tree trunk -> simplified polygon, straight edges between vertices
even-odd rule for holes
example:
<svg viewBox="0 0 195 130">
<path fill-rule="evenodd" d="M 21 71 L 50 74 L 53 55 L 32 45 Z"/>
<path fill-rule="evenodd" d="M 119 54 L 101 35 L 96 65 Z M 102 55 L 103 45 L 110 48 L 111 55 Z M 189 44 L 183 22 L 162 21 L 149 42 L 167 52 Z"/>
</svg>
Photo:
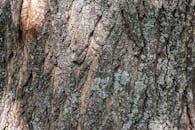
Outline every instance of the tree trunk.
<svg viewBox="0 0 195 130">
<path fill-rule="evenodd" d="M 195 130 L 195 44 L 194 40 L 195 32 L 195 0 L 74 0 L 0 0 L 0 130 Z"/>
</svg>

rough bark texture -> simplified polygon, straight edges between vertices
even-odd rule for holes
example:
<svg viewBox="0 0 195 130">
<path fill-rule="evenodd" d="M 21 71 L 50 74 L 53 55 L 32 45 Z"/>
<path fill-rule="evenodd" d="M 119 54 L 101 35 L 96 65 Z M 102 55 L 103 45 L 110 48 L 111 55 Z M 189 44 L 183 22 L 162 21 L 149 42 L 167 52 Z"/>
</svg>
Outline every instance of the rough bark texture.
<svg viewBox="0 0 195 130">
<path fill-rule="evenodd" d="M 195 32 L 194 28 L 195 24 L 195 0 L 74 0 L 0 0 L 0 130 L 195 130 L 195 45 L 194 40 Z"/>
</svg>

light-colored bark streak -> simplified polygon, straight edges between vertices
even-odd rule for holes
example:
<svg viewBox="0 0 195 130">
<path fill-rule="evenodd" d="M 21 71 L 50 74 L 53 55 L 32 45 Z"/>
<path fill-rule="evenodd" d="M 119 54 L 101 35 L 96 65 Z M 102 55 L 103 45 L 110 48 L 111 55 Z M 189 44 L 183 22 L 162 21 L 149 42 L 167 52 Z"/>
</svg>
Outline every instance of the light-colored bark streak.
<svg viewBox="0 0 195 130">
<path fill-rule="evenodd" d="M 27 126 L 26 122 L 23 119 L 23 117 L 21 117 L 20 112 L 20 101 L 16 100 L 17 101 L 13 102 L 13 94 L 12 94 L 9 92 L 5 93 L 5 94 L 0 102 L 1 103 L 3 104 L 2 109 L 0 112 L 0 130 L 26 130 L 28 129 Z"/>
<path fill-rule="evenodd" d="M 133 75 L 134 79 L 134 84 L 138 79 L 138 73 L 139 63 L 139 59 L 136 57 L 134 57 L 134 63 L 133 61 L 134 67 Z"/>
<path fill-rule="evenodd" d="M 82 117 L 84 114 L 85 100 L 88 89 L 89 88 L 91 79 L 93 74 L 93 70 L 94 70 L 97 63 L 97 58 L 96 53 L 93 48 L 92 46 L 94 42 L 94 36 L 91 36 L 90 39 L 89 48 L 89 52 L 90 50 L 93 54 L 93 59 L 88 73 L 87 78 L 85 81 L 81 91 L 81 99 L 80 112 L 80 116 L 78 121 L 77 130 L 81 130 L 81 121 Z"/>
<path fill-rule="evenodd" d="M 42 66 L 43 70 L 44 69 L 46 58 L 48 54 L 49 48 L 49 47 L 48 43 L 49 45 L 48 40 L 46 40 L 44 47 L 43 58 L 44 58 Z"/>
<path fill-rule="evenodd" d="M 95 38 L 94 40 L 94 36 L 93 34 L 95 30 L 100 31 L 101 29 L 102 23 L 101 19 L 103 18 L 100 16 L 97 21 L 94 27 L 94 29 L 91 36 L 89 38 L 89 50 L 87 51 L 92 52 L 93 56 L 92 62 L 87 76 L 87 79 L 86 79 L 82 88 L 81 95 L 81 99 L 80 112 L 80 116 L 78 120 L 77 130 L 81 130 L 81 122 L 82 124 L 81 120 L 84 114 L 85 100 L 88 89 L 89 88 L 91 79 L 93 74 L 93 70 L 95 70 L 95 67 L 97 63 L 97 53 L 94 49 L 93 46 L 94 42 Z"/>
<path fill-rule="evenodd" d="M 45 21 L 45 17 L 46 11 L 47 0 L 23 0 L 22 3 L 20 18 L 20 26 L 23 33 L 22 36 L 24 40 L 28 39 L 29 40 L 33 38 L 37 38 L 40 33 L 41 29 L 42 26 L 44 21 Z"/>
<path fill-rule="evenodd" d="M 23 0 L 21 14 L 21 21 L 22 29 L 24 30 L 28 30 L 32 28 L 36 28 L 35 29 L 39 26 L 40 26 L 43 21 L 45 17 L 45 6 L 47 5 L 47 1 L 45 0 L 32 0 L 26 1 L 28 0 Z"/>
<path fill-rule="evenodd" d="M 21 16 L 22 28 L 26 30 L 28 30 L 29 29 L 30 19 L 32 4 L 32 0 L 28 1 L 30 2 L 24 1 L 23 0 L 22 7 Z"/>
<path fill-rule="evenodd" d="M 58 68 L 55 66 L 54 66 L 52 75 L 53 79 L 52 88 L 53 86 L 50 100 L 50 110 L 49 125 L 49 130 L 53 130 L 53 122 L 54 108 L 54 102 L 55 92 L 57 84 L 57 78 Z"/>
<path fill-rule="evenodd" d="M 30 20 L 30 16 L 32 5 L 32 0 L 30 0 L 29 3 L 27 11 L 27 14 L 26 21 L 27 19 L 26 28 L 29 29 Z"/>
</svg>

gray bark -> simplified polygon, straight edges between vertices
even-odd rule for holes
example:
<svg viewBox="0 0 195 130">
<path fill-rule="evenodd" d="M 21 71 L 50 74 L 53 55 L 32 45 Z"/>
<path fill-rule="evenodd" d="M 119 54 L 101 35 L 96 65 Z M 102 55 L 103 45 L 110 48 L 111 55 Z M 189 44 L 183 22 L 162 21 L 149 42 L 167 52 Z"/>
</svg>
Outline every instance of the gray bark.
<svg viewBox="0 0 195 130">
<path fill-rule="evenodd" d="M 3 130 L 195 130 L 195 44 L 194 40 L 195 32 L 194 28 L 195 24 L 195 0 L 98 0 L 0 0 L 0 129 Z"/>
</svg>

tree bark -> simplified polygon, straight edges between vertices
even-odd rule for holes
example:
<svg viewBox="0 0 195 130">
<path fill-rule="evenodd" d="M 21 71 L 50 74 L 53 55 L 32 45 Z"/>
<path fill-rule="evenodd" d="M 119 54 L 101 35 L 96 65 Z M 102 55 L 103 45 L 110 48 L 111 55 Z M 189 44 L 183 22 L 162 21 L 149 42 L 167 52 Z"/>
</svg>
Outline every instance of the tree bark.
<svg viewBox="0 0 195 130">
<path fill-rule="evenodd" d="M 5 130 L 195 130 L 195 44 L 194 40 L 195 32 L 194 28 L 195 24 L 195 0 L 16 0 L 0 0 L 0 129 Z"/>
</svg>

